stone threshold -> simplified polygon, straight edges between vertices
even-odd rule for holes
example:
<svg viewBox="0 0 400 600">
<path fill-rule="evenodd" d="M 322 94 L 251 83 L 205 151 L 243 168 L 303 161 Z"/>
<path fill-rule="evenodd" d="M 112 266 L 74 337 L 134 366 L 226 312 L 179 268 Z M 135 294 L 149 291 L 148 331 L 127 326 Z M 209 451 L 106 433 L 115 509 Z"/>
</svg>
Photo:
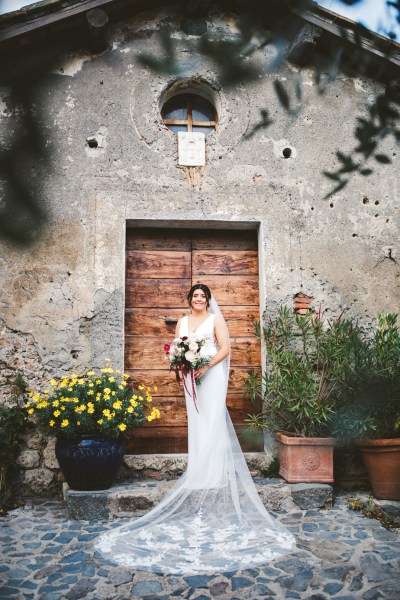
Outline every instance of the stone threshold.
<svg viewBox="0 0 400 600">
<path fill-rule="evenodd" d="M 142 516 L 157 504 L 168 491 L 176 480 L 153 480 L 137 480 L 114 485 L 110 489 L 102 491 L 79 491 L 70 489 L 64 483 L 64 496 L 67 506 L 69 518 L 75 520 L 105 520 L 128 515 L 135 517 Z M 291 511 L 313 509 L 326 509 L 331 508 L 333 501 L 333 487 L 327 484 L 290 484 L 280 479 L 268 479 L 256 478 L 255 482 L 257 490 L 264 505 L 270 512 Z"/>
</svg>

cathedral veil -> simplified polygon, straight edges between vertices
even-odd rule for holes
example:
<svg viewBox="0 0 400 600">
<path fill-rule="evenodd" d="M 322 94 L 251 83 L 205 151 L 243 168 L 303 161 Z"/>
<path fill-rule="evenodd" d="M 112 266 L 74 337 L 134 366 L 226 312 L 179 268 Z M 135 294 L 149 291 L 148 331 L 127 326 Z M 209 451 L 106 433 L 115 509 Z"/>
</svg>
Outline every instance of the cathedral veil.
<svg viewBox="0 0 400 600">
<path fill-rule="evenodd" d="M 194 408 L 193 400 L 185 390 L 188 418 L 188 430 L 189 446 L 187 470 L 173 485 L 162 501 L 145 515 L 103 534 L 96 540 L 95 547 L 107 559 L 128 568 L 164 574 L 185 574 L 230 572 L 265 564 L 274 559 L 291 552 L 295 544 L 294 536 L 281 524 L 269 515 L 261 501 L 251 476 L 226 407 L 226 395 L 228 384 L 230 360 L 229 356 L 209 370 L 196 390 L 199 413 Z M 213 296 L 210 302 L 210 316 L 201 326 L 203 335 L 210 335 L 210 344 L 216 352 L 213 330 L 215 315 L 222 315 Z M 180 335 L 188 335 L 188 317 L 182 319 Z"/>
</svg>

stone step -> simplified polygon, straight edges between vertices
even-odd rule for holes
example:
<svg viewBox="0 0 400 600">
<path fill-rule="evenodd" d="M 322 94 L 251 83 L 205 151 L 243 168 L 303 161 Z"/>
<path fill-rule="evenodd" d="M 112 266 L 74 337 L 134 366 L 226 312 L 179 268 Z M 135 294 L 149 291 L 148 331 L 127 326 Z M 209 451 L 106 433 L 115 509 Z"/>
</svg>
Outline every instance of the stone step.
<svg viewBox="0 0 400 600">
<path fill-rule="evenodd" d="M 125 455 L 124 460 L 124 468 L 120 476 L 120 480 L 136 478 L 150 478 L 165 479 L 179 477 L 187 469 L 187 453 L 176 453 L 174 454 L 155 454 Z M 246 452 L 244 456 L 252 476 L 255 477 L 265 477 L 269 476 L 269 468 L 274 459 L 273 455 L 262 452 Z"/>
<path fill-rule="evenodd" d="M 75 519 L 89 520 L 98 519 L 105 520 L 129 514 L 135 517 L 143 515 L 159 502 L 176 480 L 170 479 L 168 480 L 140 480 L 114 485 L 110 489 L 102 491 L 78 491 L 70 489 L 64 483 L 64 496 L 67 504 L 69 519 Z M 333 491 L 332 486 L 325 484 L 290 484 L 280 479 L 268 479 L 256 478 L 255 483 L 259 494 L 263 503 L 269 511 L 273 512 L 314 509 L 319 508 L 331 508 L 333 500 Z"/>
</svg>

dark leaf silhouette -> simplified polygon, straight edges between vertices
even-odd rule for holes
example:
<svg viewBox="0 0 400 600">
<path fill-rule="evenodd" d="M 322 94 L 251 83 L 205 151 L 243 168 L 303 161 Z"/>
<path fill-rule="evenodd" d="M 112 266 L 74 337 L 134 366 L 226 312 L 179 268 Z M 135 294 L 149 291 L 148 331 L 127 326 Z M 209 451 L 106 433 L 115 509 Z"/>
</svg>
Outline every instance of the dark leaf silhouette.
<svg viewBox="0 0 400 600">
<path fill-rule="evenodd" d="M 288 111 L 290 110 L 290 100 L 289 95 L 286 90 L 282 83 L 278 80 L 274 80 L 273 84 L 279 100 L 282 106 Z"/>
<path fill-rule="evenodd" d="M 392 162 L 390 158 L 386 155 L 382 154 L 375 154 L 374 159 L 380 163 L 384 164 L 388 164 Z"/>
<path fill-rule="evenodd" d="M 273 119 L 270 119 L 268 111 L 266 109 L 262 109 L 260 110 L 261 120 L 257 123 L 255 124 L 249 132 L 244 135 L 244 139 L 249 139 L 253 137 L 255 133 L 261 129 L 265 129 L 266 128 L 273 123 Z"/>
</svg>

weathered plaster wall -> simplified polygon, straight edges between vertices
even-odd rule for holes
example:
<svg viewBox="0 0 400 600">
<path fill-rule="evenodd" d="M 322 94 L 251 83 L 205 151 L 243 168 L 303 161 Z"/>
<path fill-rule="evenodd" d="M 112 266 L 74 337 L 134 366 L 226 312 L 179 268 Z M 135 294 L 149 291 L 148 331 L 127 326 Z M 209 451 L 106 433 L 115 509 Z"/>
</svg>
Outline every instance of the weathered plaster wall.
<svg viewBox="0 0 400 600">
<path fill-rule="evenodd" d="M 273 311 L 299 291 L 309 294 L 331 314 L 345 310 L 369 323 L 378 310 L 399 311 L 399 187 L 397 150 L 387 142 L 386 152 L 393 157 L 393 167 L 377 166 L 375 174 L 367 178 L 353 176 L 348 186 L 330 200 L 323 200 L 331 185 L 321 172 L 336 168 L 335 152 L 352 150 L 354 122 L 380 87 L 370 80 L 340 77 L 328 86 L 324 96 L 315 91 L 312 73 L 305 68 L 301 73 L 306 102 L 297 118 L 287 115 L 280 107 L 271 83 L 276 76 L 286 82 L 297 69 L 287 64 L 276 74 L 265 74 L 253 82 L 226 88 L 212 63 L 188 51 L 190 40 L 184 33 L 171 29 L 178 62 L 187 67 L 183 75 L 207 81 L 219 97 L 220 109 L 218 129 L 207 137 L 207 166 L 193 187 L 182 168 L 177 167 L 177 140 L 160 122 L 159 97 L 173 79 L 140 67 L 135 58 L 142 53 L 156 53 L 160 49 L 158 29 L 171 24 L 149 12 L 113 30 L 113 48 L 98 56 L 78 55 L 66 57 L 59 69 L 49 75 L 37 99 L 44 117 L 42 125 L 52 159 L 50 167 L 36 168 L 35 177 L 40 183 L 43 201 L 49 208 L 52 220 L 42 240 L 32 249 L 21 252 L 2 243 L 0 304 L 1 308 L 0 387 L 5 402 L 15 370 L 20 370 L 32 387 L 48 375 L 99 365 L 107 355 L 116 364 L 123 364 L 124 262 L 124 232 L 127 219 L 230 221 L 260 221 L 262 228 L 262 264 L 266 309 Z M 261 108 L 267 108 L 275 123 L 246 140 L 244 136 L 259 121 Z M 216 20 L 208 29 L 226 37 L 235 35 L 229 20 Z M 14 118 L 6 109 L 0 116 L 1 136 L 8 136 Z M 271 51 L 267 48 L 253 60 L 260 66 Z M 282 148 L 291 146 L 292 157 L 282 158 Z M 99 148 L 89 148 L 87 140 L 95 136 Z"/>
</svg>

